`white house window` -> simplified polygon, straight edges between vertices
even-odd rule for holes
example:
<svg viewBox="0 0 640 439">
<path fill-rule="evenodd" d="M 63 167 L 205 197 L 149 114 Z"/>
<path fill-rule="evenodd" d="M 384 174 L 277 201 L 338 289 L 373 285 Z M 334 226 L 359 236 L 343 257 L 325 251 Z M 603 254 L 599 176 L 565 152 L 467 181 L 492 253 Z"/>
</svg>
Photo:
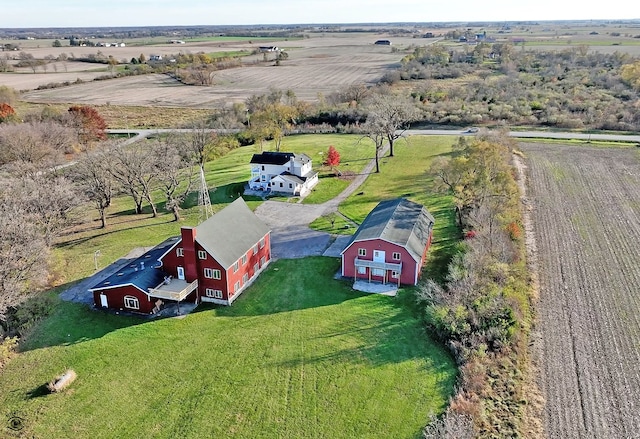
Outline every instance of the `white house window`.
<svg viewBox="0 0 640 439">
<path fill-rule="evenodd" d="M 258 244 L 256 244 L 253 248 L 253 254 L 255 255 L 257 254 L 259 249 L 258 248 Z"/>
<path fill-rule="evenodd" d="M 242 256 L 242 265 L 245 265 L 247 262 L 247 256 L 246 254 Z"/>
<path fill-rule="evenodd" d="M 400 260 L 401 258 L 401 254 L 398 252 L 393 252 L 392 256 L 393 260 Z"/>
<path fill-rule="evenodd" d="M 125 308 L 134 309 L 139 309 L 139 299 L 133 296 L 125 296 L 124 299 L 124 304 Z"/>
<path fill-rule="evenodd" d="M 216 279 L 218 280 L 221 279 L 221 273 L 219 269 L 204 268 L 204 274 L 205 278 Z"/>
<path fill-rule="evenodd" d="M 392 271 L 391 276 L 392 278 L 397 279 L 399 276 L 399 272 L 397 271 Z"/>
<path fill-rule="evenodd" d="M 239 263 L 237 260 L 233 266 L 233 271 L 234 273 L 238 271 L 239 267 Z"/>
<path fill-rule="evenodd" d="M 357 269 L 357 273 L 362 275 L 366 274 L 367 270 L 366 267 L 362 266 L 358 266 Z"/>
<path fill-rule="evenodd" d="M 264 175 L 261 176 L 261 181 L 266 181 L 266 176 Z"/>
<path fill-rule="evenodd" d="M 219 299 L 223 298 L 222 297 L 222 291 L 218 289 L 214 289 L 206 288 L 205 293 L 206 296 L 209 297 Z"/>
<path fill-rule="evenodd" d="M 201 250 L 199 250 L 198 253 L 198 258 L 202 260 L 205 260 L 207 257 L 207 253 L 205 251 Z"/>
<path fill-rule="evenodd" d="M 382 277 L 384 276 L 384 270 L 380 269 L 372 269 L 372 274 L 373 276 Z"/>
<path fill-rule="evenodd" d="M 363 248 L 359 248 L 358 251 L 358 256 L 366 256 L 366 249 Z"/>
<path fill-rule="evenodd" d="M 263 171 L 265 170 L 265 166 L 263 164 L 261 167 L 262 172 Z"/>
<path fill-rule="evenodd" d="M 177 249 L 176 247 L 176 254 L 178 257 L 182 257 L 183 255 L 183 249 L 182 247 L 178 247 Z"/>
<path fill-rule="evenodd" d="M 239 291 L 240 289 L 240 281 L 237 281 L 234 286 L 234 293 Z"/>
<path fill-rule="evenodd" d="M 265 240 L 263 237 L 260 241 L 259 246 L 260 244 L 260 249 L 264 248 L 265 244 Z"/>
<path fill-rule="evenodd" d="M 281 187 L 283 187 L 283 183 L 281 181 L 279 184 L 279 187 L 283 188 Z"/>
<path fill-rule="evenodd" d="M 248 273 L 245 273 L 243 276 L 242 280 L 243 284 L 246 284 L 248 281 L 249 277 Z"/>
<path fill-rule="evenodd" d="M 266 261 L 266 257 L 262 256 L 264 257 L 261 257 L 260 261 L 260 265 L 261 267 L 265 265 Z"/>
<path fill-rule="evenodd" d="M 256 263 L 253 268 L 254 268 L 254 276 L 257 275 L 258 271 L 259 271 L 260 267 L 258 263 Z"/>
<path fill-rule="evenodd" d="M 292 188 L 293 187 L 291 183 L 289 183 L 289 188 Z"/>
</svg>

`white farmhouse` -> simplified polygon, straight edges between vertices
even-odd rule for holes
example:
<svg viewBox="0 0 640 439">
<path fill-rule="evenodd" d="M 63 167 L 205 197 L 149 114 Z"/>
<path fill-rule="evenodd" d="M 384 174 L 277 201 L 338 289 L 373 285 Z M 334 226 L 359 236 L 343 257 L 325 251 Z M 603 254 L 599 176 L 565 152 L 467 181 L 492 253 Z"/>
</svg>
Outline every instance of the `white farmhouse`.
<svg viewBox="0 0 640 439">
<path fill-rule="evenodd" d="M 318 174 L 312 170 L 312 161 L 310 157 L 304 154 L 297 154 L 289 152 L 264 152 L 260 154 L 254 154 L 251 160 L 251 178 L 249 182 L 250 189 L 255 190 L 261 190 L 269 192 L 275 192 L 303 196 L 307 195 L 318 182 Z"/>
</svg>

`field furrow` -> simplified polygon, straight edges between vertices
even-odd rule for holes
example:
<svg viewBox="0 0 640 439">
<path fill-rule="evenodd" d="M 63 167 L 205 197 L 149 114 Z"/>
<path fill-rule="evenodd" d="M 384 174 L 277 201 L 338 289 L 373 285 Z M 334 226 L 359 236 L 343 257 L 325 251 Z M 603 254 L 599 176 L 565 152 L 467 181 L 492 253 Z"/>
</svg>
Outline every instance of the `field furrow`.
<svg viewBox="0 0 640 439">
<path fill-rule="evenodd" d="M 537 249 L 540 286 L 540 299 L 538 307 L 538 330 L 540 334 L 540 380 L 547 402 L 545 423 L 549 438 L 627 438 L 640 437 L 640 375 L 636 367 L 640 362 L 640 255 L 637 250 L 640 245 L 640 162 L 636 151 L 629 149 L 607 149 L 523 143 L 522 148 L 528 156 L 529 176 L 528 180 Z"/>
</svg>

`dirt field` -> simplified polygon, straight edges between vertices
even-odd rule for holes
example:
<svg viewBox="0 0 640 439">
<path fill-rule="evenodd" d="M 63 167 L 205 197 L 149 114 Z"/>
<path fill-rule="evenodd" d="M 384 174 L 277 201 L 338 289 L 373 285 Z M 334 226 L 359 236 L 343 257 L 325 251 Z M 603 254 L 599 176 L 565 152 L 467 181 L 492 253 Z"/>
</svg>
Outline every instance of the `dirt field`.
<svg viewBox="0 0 640 439">
<path fill-rule="evenodd" d="M 536 240 L 540 287 L 537 348 L 540 373 L 540 384 L 547 401 L 545 419 L 548 438 L 640 438 L 640 267 L 640 156 L 636 149 L 625 149 L 523 144 L 521 148 L 527 156 L 529 193 L 533 206 L 532 214 Z"/>
<path fill-rule="evenodd" d="M 27 92 L 22 99 L 33 102 L 80 103 L 100 105 L 108 102 L 115 105 L 156 106 L 204 108 L 213 108 L 244 101 L 251 95 L 266 93 L 271 88 L 283 90 L 292 89 L 298 98 L 307 101 L 317 101 L 319 94 L 327 95 L 353 83 L 373 83 L 380 79 L 386 71 L 398 63 L 403 56 L 402 52 L 393 52 L 391 47 L 406 47 L 412 44 L 425 44 L 431 41 L 408 38 L 395 38 L 372 34 L 318 34 L 305 39 L 283 42 L 278 46 L 287 49 L 290 58 L 277 67 L 272 63 L 220 71 L 216 76 L 212 87 L 185 86 L 163 75 L 150 75 L 87 83 L 62 88 Z M 181 51 L 194 53 L 239 50 L 252 50 L 258 44 L 238 43 L 222 45 L 212 42 L 187 44 L 178 46 L 169 44 L 150 47 L 102 48 L 76 48 L 76 55 L 101 51 L 106 55 L 127 59 L 145 53 L 147 57 L 152 53 L 164 55 Z M 0 74 L 0 83 L 21 90 L 29 90 L 50 82 L 73 81 L 77 78 L 88 81 L 107 72 L 85 72 L 71 61 L 64 66 L 57 66 L 57 73 L 50 66 L 47 73 L 34 73 L 23 69 L 20 73 Z M 59 48 L 33 48 L 34 56 L 41 57 L 63 51 L 69 52 L 69 47 Z M 379 38 L 390 38 L 395 46 L 377 46 L 372 43 Z M 101 65 L 92 64 L 90 68 L 95 69 Z M 246 60 L 261 59 L 261 55 Z"/>
</svg>

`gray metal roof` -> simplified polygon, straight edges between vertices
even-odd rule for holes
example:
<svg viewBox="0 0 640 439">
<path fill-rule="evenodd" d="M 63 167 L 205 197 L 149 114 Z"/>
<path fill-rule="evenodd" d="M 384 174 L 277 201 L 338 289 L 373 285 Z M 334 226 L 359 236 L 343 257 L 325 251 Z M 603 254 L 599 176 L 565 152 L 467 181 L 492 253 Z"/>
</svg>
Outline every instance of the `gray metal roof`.
<svg viewBox="0 0 640 439">
<path fill-rule="evenodd" d="M 226 269 L 230 267 L 267 234 L 270 230 L 250 209 L 241 197 L 196 227 L 196 241 Z"/>
<path fill-rule="evenodd" d="M 381 202 L 370 212 L 358 229 L 345 249 L 349 247 L 353 242 L 377 239 L 381 239 L 401 246 L 406 248 L 416 261 L 420 261 L 435 221 L 432 215 L 421 205 L 403 198 L 399 198 Z"/>
<path fill-rule="evenodd" d="M 91 291 L 102 289 L 107 289 L 130 284 L 147 293 L 149 288 L 156 287 L 163 279 L 166 274 L 162 269 L 154 268 L 159 266 L 158 259 L 172 246 L 180 239 L 177 237 L 173 237 L 164 241 L 141 256 L 122 267 L 115 273 L 88 289 Z"/>
</svg>

